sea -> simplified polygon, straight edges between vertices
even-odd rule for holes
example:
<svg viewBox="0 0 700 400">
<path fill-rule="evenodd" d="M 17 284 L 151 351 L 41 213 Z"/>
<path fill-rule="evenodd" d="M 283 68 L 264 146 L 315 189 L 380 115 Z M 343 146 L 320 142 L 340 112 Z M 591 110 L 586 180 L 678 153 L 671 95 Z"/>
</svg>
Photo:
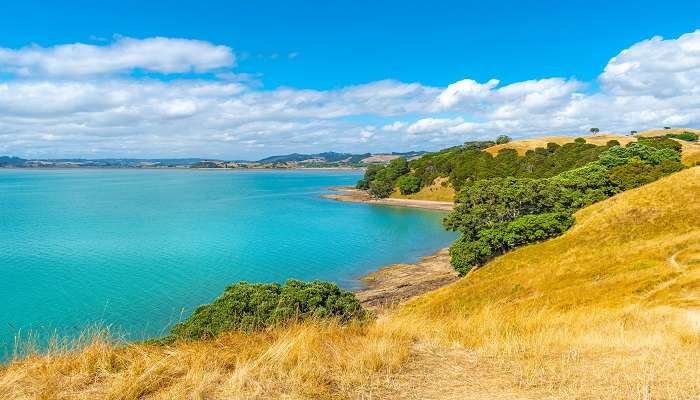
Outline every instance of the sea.
<svg viewBox="0 0 700 400">
<path fill-rule="evenodd" d="M 371 271 L 393 263 L 412 262 L 450 244 L 457 236 L 441 227 L 444 212 L 334 201 L 319 197 L 331 187 L 353 185 L 362 176 L 359 170 L 204 170 L 182 169 L 0 169 L 0 359 L 18 351 L 17 344 L 32 338 L 39 343 L 48 338 L 75 338 L 99 326 L 126 340 L 140 340 L 165 335 L 173 324 L 185 318 L 199 305 L 213 301 L 227 286 L 239 281 L 281 283 L 289 279 L 332 281 L 349 290 L 362 286 L 358 278 Z"/>
</svg>

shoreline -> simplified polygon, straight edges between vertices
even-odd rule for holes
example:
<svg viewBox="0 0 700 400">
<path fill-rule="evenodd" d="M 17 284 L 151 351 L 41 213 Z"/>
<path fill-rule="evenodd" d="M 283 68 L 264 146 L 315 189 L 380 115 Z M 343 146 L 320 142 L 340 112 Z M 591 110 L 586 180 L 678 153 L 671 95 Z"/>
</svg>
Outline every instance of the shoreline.
<svg viewBox="0 0 700 400">
<path fill-rule="evenodd" d="M 363 203 L 377 205 L 395 206 L 404 207 L 426 209 L 442 211 L 452 211 L 454 207 L 454 203 L 450 202 L 423 200 L 393 198 L 375 199 L 371 198 L 365 191 L 349 187 L 332 187 L 327 189 L 338 193 L 324 194 L 319 197 L 327 199 L 346 202 Z"/>
<path fill-rule="evenodd" d="M 402 304 L 418 296 L 445 286 L 458 280 L 459 278 L 457 271 L 451 266 L 448 248 L 443 248 L 430 255 L 422 257 L 419 261 L 412 263 L 399 263 L 386 266 L 362 276 L 359 280 L 364 283 L 366 287 L 352 291 L 356 297 L 365 308 L 372 309 L 388 308 Z"/>
</svg>

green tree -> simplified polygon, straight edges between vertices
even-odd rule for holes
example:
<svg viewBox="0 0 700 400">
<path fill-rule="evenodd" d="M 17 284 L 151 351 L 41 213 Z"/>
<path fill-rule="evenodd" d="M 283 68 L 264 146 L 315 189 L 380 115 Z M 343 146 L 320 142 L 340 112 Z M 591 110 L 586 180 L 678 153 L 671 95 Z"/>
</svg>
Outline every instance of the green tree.
<svg viewBox="0 0 700 400">
<path fill-rule="evenodd" d="M 589 130 L 591 134 L 595 134 L 599 133 L 600 129 L 598 128 L 592 127 L 594 128 L 590 128 L 590 130 Z"/>
<path fill-rule="evenodd" d="M 385 198 L 390 196 L 393 191 L 394 186 L 391 181 L 377 179 L 372 181 L 369 186 L 369 190 L 368 191 L 371 196 L 375 198 Z"/>
<path fill-rule="evenodd" d="M 406 195 L 412 194 L 417 192 L 421 189 L 420 181 L 416 176 L 410 175 L 404 175 L 400 177 L 397 181 L 398 187 L 401 194 Z"/>
<path fill-rule="evenodd" d="M 508 136 L 504 134 L 503 135 L 499 135 L 496 140 L 496 144 L 505 144 L 510 142 L 511 140 L 512 139 Z"/>
</svg>

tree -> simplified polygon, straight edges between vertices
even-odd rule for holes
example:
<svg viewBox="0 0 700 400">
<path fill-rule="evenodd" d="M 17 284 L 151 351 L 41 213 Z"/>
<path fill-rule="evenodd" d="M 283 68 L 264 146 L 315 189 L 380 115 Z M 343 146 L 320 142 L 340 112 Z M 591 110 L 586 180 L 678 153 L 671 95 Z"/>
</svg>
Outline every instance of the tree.
<svg viewBox="0 0 700 400">
<path fill-rule="evenodd" d="M 375 198 L 386 198 L 390 196 L 393 191 L 393 182 L 384 180 L 377 179 L 371 182 L 369 186 L 369 190 L 368 191 L 371 196 Z"/>
<path fill-rule="evenodd" d="M 412 175 L 403 175 L 397 180 L 399 190 L 402 195 L 407 195 L 415 193 L 420 190 L 420 180 L 416 176 Z"/>
<path fill-rule="evenodd" d="M 586 142 L 585 138 L 579 137 L 574 140 L 574 143 L 579 144 L 585 144 Z"/>
<path fill-rule="evenodd" d="M 635 135 L 639 132 L 635 130 L 631 130 L 630 133 L 631 135 Z"/>
<path fill-rule="evenodd" d="M 504 134 L 499 136 L 498 137 L 496 140 L 496 144 L 505 144 L 510 142 L 511 140 L 512 139 L 508 136 Z"/>
<path fill-rule="evenodd" d="M 669 130 L 672 128 L 668 126 L 666 126 L 665 125 L 664 130 Z"/>
<path fill-rule="evenodd" d="M 595 134 L 599 133 L 600 129 L 599 131 L 599 128 L 590 128 L 590 133 Z"/>
</svg>

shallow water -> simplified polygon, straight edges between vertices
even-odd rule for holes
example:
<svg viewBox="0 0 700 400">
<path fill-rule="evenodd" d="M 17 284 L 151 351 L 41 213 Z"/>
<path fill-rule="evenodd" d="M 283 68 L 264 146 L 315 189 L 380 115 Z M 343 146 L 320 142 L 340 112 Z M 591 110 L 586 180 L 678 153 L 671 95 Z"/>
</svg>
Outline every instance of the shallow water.
<svg viewBox="0 0 700 400">
<path fill-rule="evenodd" d="M 31 329 L 45 336 L 52 333 L 70 336 L 99 321 L 134 339 L 159 335 L 198 305 L 213 300 L 227 285 L 240 280 L 258 282 L 283 281 L 288 278 L 332 280 L 349 289 L 358 286 L 357 277 L 388 263 L 413 261 L 449 244 L 456 236 L 441 227 L 442 212 L 337 202 L 318 198 L 329 186 L 355 184 L 361 173 L 354 171 L 231 171 L 175 170 L 0 170 L 0 354 L 10 352 L 16 331 Z"/>
</svg>

